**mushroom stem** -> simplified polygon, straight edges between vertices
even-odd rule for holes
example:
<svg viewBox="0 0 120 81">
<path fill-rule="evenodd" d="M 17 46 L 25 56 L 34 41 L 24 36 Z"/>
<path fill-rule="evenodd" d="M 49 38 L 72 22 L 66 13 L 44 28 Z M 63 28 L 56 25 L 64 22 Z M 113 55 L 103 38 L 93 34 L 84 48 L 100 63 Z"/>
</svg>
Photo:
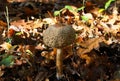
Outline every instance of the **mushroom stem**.
<svg viewBox="0 0 120 81">
<path fill-rule="evenodd" d="M 61 79 L 63 76 L 63 50 L 60 48 L 57 49 L 56 62 L 56 72 L 57 70 L 56 75 L 57 79 Z"/>
</svg>

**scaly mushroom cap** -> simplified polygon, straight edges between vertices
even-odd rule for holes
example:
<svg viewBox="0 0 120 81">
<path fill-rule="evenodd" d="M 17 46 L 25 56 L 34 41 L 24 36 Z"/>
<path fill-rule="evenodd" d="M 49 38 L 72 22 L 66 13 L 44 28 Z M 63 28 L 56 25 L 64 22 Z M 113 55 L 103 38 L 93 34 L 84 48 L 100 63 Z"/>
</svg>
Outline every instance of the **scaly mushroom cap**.
<svg viewBox="0 0 120 81">
<path fill-rule="evenodd" d="M 75 30 L 71 27 L 73 26 L 67 25 L 62 25 L 64 24 L 60 25 L 53 25 L 47 28 L 43 33 L 43 38 L 44 44 L 50 47 L 57 48 L 65 47 L 66 46 L 72 44 L 75 39 Z"/>
</svg>

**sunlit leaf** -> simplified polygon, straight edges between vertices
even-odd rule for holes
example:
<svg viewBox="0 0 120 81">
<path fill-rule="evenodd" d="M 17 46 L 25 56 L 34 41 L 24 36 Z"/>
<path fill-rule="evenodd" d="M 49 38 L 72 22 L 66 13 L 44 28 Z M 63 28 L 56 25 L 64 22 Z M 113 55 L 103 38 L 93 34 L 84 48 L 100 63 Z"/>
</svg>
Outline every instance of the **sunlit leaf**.
<svg viewBox="0 0 120 81">
<path fill-rule="evenodd" d="M 73 8 L 71 6 L 67 5 L 64 7 L 69 10 L 73 10 Z"/>
<path fill-rule="evenodd" d="M 22 32 L 18 32 L 14 35 L 18 35 L 19 36 L 23 34 Z"/>
<path fill-rule="evenodd" d="M 114 0 L 108 0 L 108 2 L 106 2 L 105 6 L 105 10 L 110 6 L 111 2 L 116 1 Z"/>
<path fill-rule="evenodd" d="M 56 16 L 60 15 L 60 11 L 55 11 L 54 14 L 54 16 Z"/>
<path fill-rule="evenodd" d="M 11 47 L 10 50 L 10 51 L 14 51 L 18 46 L 19 45 L 15 45 Z"/>
<path fill-rule="evenodd" d="M 13 46 L 9 43 L 6 42 L 1 45 L 0 46 L 6 50 L 10 50 L 12 47 Z"/>
<path fill-rule="evenodd" d="M 85 16 L 81 16 L 82 20 L 84 21 L 88 21 L 89 19 L 89 18 Z"/>
<path fill-rule="evenodd" d="M 106 9 L 102 8 L 97 12 L 101 13 Z"/>
<path fill-rule="evenodd" d="M 8 55 L 10 56 L 6 56 L 0 61 L 0 65 L 4 65 L 8 67 L 13 65 L 14 63 L 14 56 L 12 55 Z"/>
<path fill-rule="evenodd" d="M 79 8 L 78 7 L 77 11 L 80 11 L 84 9 L 86 7 L 83 6 Z"/>
<path fill-rule="evenodd" d="M 26 50 L 26 53 L 32 56 L 33 56 L 33 54 L 30 50 Z"/>
</svg>

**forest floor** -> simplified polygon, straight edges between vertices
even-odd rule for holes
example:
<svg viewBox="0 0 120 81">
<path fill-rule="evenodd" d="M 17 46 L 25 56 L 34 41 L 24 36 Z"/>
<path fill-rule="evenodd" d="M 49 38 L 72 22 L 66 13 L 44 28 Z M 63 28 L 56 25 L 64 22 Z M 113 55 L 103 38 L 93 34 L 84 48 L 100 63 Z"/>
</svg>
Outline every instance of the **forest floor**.
<svg viewBox="0 0 120 81">
<path fill-rule="evenodd" d="M 5 0 L 0 2 L 0 81 L 120 81 L 120 5 L 120 0 L 113 1 L 115 0 L 105 0 L 106 2 L 98 0 L 98 2 L 94 2 L 94 0 L 84 0 L 78 0 L 80 1 L 74 0 L 70 1 L 68 0 L 57 2 L 50 2 L 46 0 L 43 0 L 43 2 L 39 2 L 20 0 L 15 0 L 18 2 L 10 2 L 13 0 L 8 0 L 8 2 Z M 65 23 L 71 25 L 75 29 L 76 33 L 76 38 L 73 44 L 69 45 L 71 46 L 64 47 L 63 51 L 64 55 L 63 60 L 63 73 L 64 77 L 59 80 L 56 77 L 56 48 L 52 48 L 45 45 L 43 41 L 43 31 L 47 29 L 51 25 L 53 25 L 57 23 Z"/>
</svg>

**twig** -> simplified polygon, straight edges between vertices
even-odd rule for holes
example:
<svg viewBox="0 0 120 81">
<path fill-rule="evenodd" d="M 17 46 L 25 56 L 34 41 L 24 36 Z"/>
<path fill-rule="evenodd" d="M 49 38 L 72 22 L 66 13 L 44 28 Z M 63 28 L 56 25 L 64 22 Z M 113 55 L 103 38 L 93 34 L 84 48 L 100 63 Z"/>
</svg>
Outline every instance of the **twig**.
<svg viewBox="0 0 120 81">
<path fill-rule="evenodd" d="M 8 7 L 6 5 L 6 12 L 4 12 L 7 22 L 8 30 L 10 26 L 9 25 L 10 21 L 9 23 L 9 16 Z"/>
</svg>

